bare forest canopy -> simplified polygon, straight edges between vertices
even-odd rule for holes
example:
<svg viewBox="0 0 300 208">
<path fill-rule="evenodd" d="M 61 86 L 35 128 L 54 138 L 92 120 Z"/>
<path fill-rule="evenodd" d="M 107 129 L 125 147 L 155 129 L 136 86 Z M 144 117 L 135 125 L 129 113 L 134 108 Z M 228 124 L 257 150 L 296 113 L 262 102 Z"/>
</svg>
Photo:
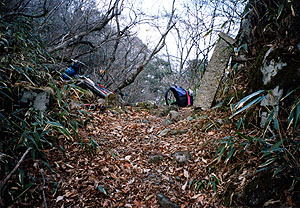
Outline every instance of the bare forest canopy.
<svg viewBox="0 0 300 208">
<path fill-rule="evenodd" d="M 210 57 L 218 32 L 222 31 L 231 34 L 236 34 L 243 10 L 244 3 L 236 0 L 210 1 L 168 1 L 148 3 L 138 0 L 85 0 L 42 0 L 33 0 L 27 1 L 23 0 L 12 0 L 1 3 L 6 6 L 5 12 L 0 19 L 19 17 L 30 17 L 35 18 L 33 30 L 42 37 L 49 53 L 54 54 L 58 61 L 57 65 L 52 67 L 60 71 L 74 59 L 82 61 L 88 66 L 85 70 L 85 74 L 89 74 L 93 79 L 114 90 L 121 90 L 126 87 L 127 100 L 131 102 L 153 99 L 159 103 L 165 90 L 172 84 L 178 84 L 195 91 L 199 84 L 197 77 L 203 73 Z M 100 73 L 100 69 L 104 71 L 104 75 Z"/>
</svg>

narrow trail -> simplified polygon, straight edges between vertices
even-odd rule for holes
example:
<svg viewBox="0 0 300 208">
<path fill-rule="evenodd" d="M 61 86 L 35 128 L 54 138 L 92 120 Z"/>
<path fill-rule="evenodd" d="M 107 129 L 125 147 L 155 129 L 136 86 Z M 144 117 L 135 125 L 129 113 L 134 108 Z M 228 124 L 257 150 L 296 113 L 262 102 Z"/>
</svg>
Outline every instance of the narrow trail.
<svg viewBox="0 0 300 208">
<path fill-rule="evenodd" d="M 232 127 L 229 123 L 221 125 L 213 121 L 209 118 L 216 116 L 220 119 L 226 116 L 213 111 L 206 112 L 205 120 L 202 114 L 191 117 L 193 109 L 187 108 L 179 110 L 180 120 L 171 124 L 166 122 L 168 117 L 159 117 L 147 111 L 136 108 L 130 108 L 130 113 L 126 114 L 108 110 L 103 113 L 91 110 L 90 115 L 86 118 L 88 123 L 86 129 L 81 129 L 80 134 L 82 141 L 63 144 L 65 157 L 57 148 L 48 152 L 52 161 L 57 161 L 52 165 L 57 174 L 49 174 L 60 183 L 58 183 L 59 190 L 51 205 L 55 207 L 158 207 L 165 202 L 165 207 L 206 207 L 221 206 L 214 196 L 217 194 L 212 189 L 207 189 L 200 186 L 198 182 L 202 180 L 208 180 L 213 176 L 220 179 L 220 184 L 223 177 L 208 172 L 208 165 L 214 159 L 215 141 L 229 135 Z M 206 127 L 211 120 L 211 125 L 218 126 L 218 130 Z M 179 154 L 179 159 L 174 157 Z"/>
</svg>

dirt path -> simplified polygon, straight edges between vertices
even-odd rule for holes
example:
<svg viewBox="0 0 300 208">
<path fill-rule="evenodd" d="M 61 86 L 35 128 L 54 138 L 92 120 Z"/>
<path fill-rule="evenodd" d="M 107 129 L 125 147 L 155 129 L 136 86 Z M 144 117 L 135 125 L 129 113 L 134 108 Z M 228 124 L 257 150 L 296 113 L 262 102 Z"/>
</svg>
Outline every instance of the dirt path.
<svg viewBox="0 0 300 208">
<path fill-rule="evenodd" d="M 220 207 L 214 197 L 213 186 L 222 182 L 222 176 L 217 175 L 213 172 L 208 172 L 208 164 L 213 160 L 215 140 L 230 134 L 230 126 L 222 125 L 224 129 L 217 131 L 207 127 L 214 112 L 208 112 L 208 114 L 191 117 L 192 109 L 181 109 L 179 113 L 183 115 L 181 120 L 172 124 L 166 124 L 166 117 L 159 117 L 151 114 L 147 111 L 136 109 L 130 109 L 131 114 L 121 114 L 111 111 L 104 112 L 92 111 L 89 117 L 89 121 L 86 129 L 80 132 L 83 141 L 66 144 L 61 144 L 65 149 L 65 158 L 57 148 L 49 152 L 52 161 L 57 161 L 53 164 L 54 170 L 59 174 L 52 174 L 53 179 L 58 181 L 58 191 L 50 204 L 55 207 L 160 207 L 160 204 L 167 203 L 169 207 L 211 207 L 215 205 Z M 176 152 L 184 153 L 190 159 L 182 164 L 173 158 Z M 219 123 L 211 121 L 212 126 Z M 223 115 L 218 115 L 221 120 Z"/>
</svg>

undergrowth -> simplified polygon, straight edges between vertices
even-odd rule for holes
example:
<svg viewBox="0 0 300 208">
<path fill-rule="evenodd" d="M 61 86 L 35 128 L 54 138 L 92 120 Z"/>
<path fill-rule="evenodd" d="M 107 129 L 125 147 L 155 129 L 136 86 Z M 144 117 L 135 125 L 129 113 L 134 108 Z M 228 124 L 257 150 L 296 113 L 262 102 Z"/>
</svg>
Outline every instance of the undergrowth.
<svg viewBox="0 0 300 208">
<path fill-rule="evenodd" d="M 0 205 L 5 206 L 12 205 L 19 206 L 23 205 L 30 206 L 40 206 L 41 202 L 45 200 L 45 193 L 50 194 L 55 192 L 55 181 L 50 181 L 44 174 L 44 169 L 49 169 L 54 172 L 46 156 L 44 151 L 55 146 L 59 146 L 61 151 L 65 151 L 61 145 L 65 140 L 70 141 L 76 140 L 79 137 L 78 132 L 78 128 L 82 125 L 81 118 L 73 113 L 67 101 L 68 97 L 72 96 L 76 99 L 81 99 L 85 91 L 71 83 L 62 87 L 55 79 L 58 69 L 49 69 L 48 66 L 56 64 L 56 60 L 47 51 L 43 44 L 42 37 L 35 31 L 33 19 L 22 17 L 15 17 L 8 20 L 0 20 L 0 106 L 0 163 L 1 167 L 0 172 Z M 21 102 L 23 93 L 32 90 L 44 91 L 50 94 L 50 102 L 47 110 L 41 111 L 35 109 L 31 102 Z"/>
</svg>

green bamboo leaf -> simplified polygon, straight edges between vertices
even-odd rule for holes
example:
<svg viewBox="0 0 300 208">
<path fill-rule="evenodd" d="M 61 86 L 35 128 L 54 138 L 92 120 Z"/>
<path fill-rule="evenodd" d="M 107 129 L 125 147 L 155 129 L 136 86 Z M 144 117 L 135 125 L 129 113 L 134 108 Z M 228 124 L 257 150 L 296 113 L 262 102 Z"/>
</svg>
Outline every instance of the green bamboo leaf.
<svg viewBox="0 0 300 208">
<path fill-rule="evenodd" d="M 212 181 L 213 190 L 216 194 L 216 185 L 215 181 Z"/>
<path fill-rule="evenodd" d="M 87 90 L 86 90 L 78 86 L 73 84 L 69 84 L 69 86 L 74 88 L 84 93 L 87 93 L 89 91 Z"/>
<path fill-rule="evenodd" d="M 264 97 L 265 96 L 261 96 L 252 101 L 244 107 L 236 112 L 231 116 L 228 118 L 230 119 L 237 115 L 238 114 L 251 107 L 251 106 L 256 104 L 262 101 Z"/>
<path fill-rule="evenodd" d="M 245 97 L 236 104 L 234 108 L 234 111 L 240 108 L 248 101 L 252 98 L 264 92 L 264 90 L 260 90 L 258 91 L 253 93 Z"/>
<path fill-rule="evenodd" d="M 24 76 L 25 76 L 28 81 L 34 86 L 36 86 L 36 85 L 29 77 L 23 70 L 23 69 L 20 68 L 16 66 L 10 65 L 11 67 L 20 73 Z"/>
<path fill-rule="evenodd" d="M 300 87 L 297 87 L 297 88 L 291 91 L 286 95 L 282 98 L 279 100 L 282 101 L 290 95 L 300 89 Z"/>
<path fill-rule="evenodd" d="M 280 140 L 280 141 L 273 145 L 272 146 L 272 147 L 268 149 L 268 151 L 273 152 L 279 149 L 280 149 L 282 148 L 278 148 L 281 146 L 282 142 L 282 140 Z"/>
<path fill-rule="evenodd" d="M 39 149 L 38 145 L 32 136 L 28 135 L 27 136 L 25 132 L 24 137 L 25 138 L 27 138 L 34 144 L 35 148 L 33 149 Z"/>
<path fill-rule="evenodd" d="M 237 131 L 235 133 L 245 139 L 252 143 L 253 139 L 253 138 L 241 133 Z"/>
<path fill-rule="evenodd" d="M 268 166 L 261 168 L 257 170 L 256 169 L 256 173 L 267 170 L 272 169 Z"/>
<path fill-rule="evenodd" d="M 236 149 L 235 148 L 231 148 L 231 149 L 226 159 L 225 158 L 225 163 L 227 163 L 234 154 L 236 151 Z"/>
<path fill-rule="evenodd" d="M 24 170 L 20 169 L 19 176 L 19 180 L 21 185 L 24 186 Z"/>
<path fill-rule="evenodd" d="M 1 122 L 6 128 L 11 129 L 11 124 L 9 120 L 0 112 L 0 120 Z"/>
<path fill-rule="evenodd" d="M 239 118 L 239 119 L 236 125 L 237 129 L 239 130 L 243 124 L 243 120 L 245 120 L 243 118 Z"/>
<path fill-rule="evenodd" d="M 289 129 L 292 123 L 294 123 L 294 127 L 293 131 L 294 130 L 299 120 L 299 115 L 300 111 L 299 113 L 300 109 L 299 110 L 300 103 L 300 99 L 298 99 L 293 106 L 290 112 L 290 114 L 288 118 L 288 125 L 287 129 Z"/>
<path fill-rule="evenodd" d="M 34 184 L 35 183 L 30 182 L 30 183 L 26 185 L 19 195 L 18 194 L 17 199 L 19 198 L 31 188 Z"/>
<path fill-rule="evenodd" d="M 70 132 L 62 125 L 61 124 L 57 122 L 47 121 L 46 123 L 55 128 L 56 128 L 69 139 L 72 139 Z"/>
<path fill-rule="evenodd" d="M 277 21 L 279 19 L 281 15 L 284 8 L 284 4 L 280 4 L 278 10 Z"/>
<path fill-rule="evenodd" d="M 268 126 L 269 126 L 273 119 L 275 112 L 276 111 L 272 110 L 268 117 L 266 122 L 264 126 L 265 131 L 266 130 Z"/>
<path fill-rule="evenodd" d="M 46 162 L 42 160 L 40 162 L 44 164 L 45 166 L 49 168 L 49 171 L 50 169 L 53 173 L 57 174 L 57 172 Z"/>
<path fill-rule="evenodd" d="M 12 97 L 11 99 L 11 95 L 10 97 L 7 93 L 3 92 L 2 88 L 3 89 L 9 89 L 5 87 L 0 87 L 0 94 L 12 101 L 14 101 Z"/>
<path fill-rule="evenodd" d="M 107 195 L 107 193 L 104 188 L 99 185 L 97 186 L 99 187 L 97 187 L 99 191 L 105 195 L 106 197 Z"/>
<path fill-rule="evenodd" d="M 267 161 L 260 165 L 259 164 L 259 168 L 265 167 L 271 164 L 275 161 L 276 161 L 277 157 L 273 158 L 271 158 L 267 160 Z"/>
<path fill-rule="evenodd" d="M 60 128 L 64 128 L 65 127 L 58 122 L 46 121 L 46 123 L 51 125 L 51 126 Z"/>
<path fill-rule="evenodd" d="M 275 176 L 279 173 L 284 170 L 284 168 L 288 165 L 285 164 L 280 166 L 273 172 L 273 176 Z"/>
<path fill-rule="evenodd" d="M 9 45 L 9 41 L 7 39 L 3 38 L 1 38 L 1 42 L 2 41 L 7 45 Z"/>
<path fill-rule="evenodd" d="M 97 142 L 96 140 L 92 139 L 91 138 L 91 142 L 95 144 L 99 149 L 100 147 L 100 146 Z"/>
<path fill-rule="evenodd" d="M 274 118 L 274 126 L 275 130 L 279 131 L 279 127 L 280 128 L 278 119 L 275 117 Z"/>
<path fill-rule="evenodd" d="M 296 129 L 296 127 L 299 121 L 300 111 L 300 103 L 296 106 L 294 116 L 294 129 Z"/>
<path fill-rule="evenodd" d="M 225 145 L 223 145 L 220 150 L 218 156 L 219 154 L 217 161 L 217 162 L 221 162 L 220 161 L 225 151 Z"/>
<path fill-rule="evenodd" d="M 288 118 L 288 125 L 287 129 L 289 129 L 292 124 L 294 120 L 294 116 L 295 114 L 294 110 L 291 110 L 290 114 Z"/>
<path fill-rule="evenodd" d="M 38 148 L 43 149 L 43 147 L 40 136 L 37 132 L 33 132 L 33 136 L 36 142 L 37 142 Z"/>
</svg>

